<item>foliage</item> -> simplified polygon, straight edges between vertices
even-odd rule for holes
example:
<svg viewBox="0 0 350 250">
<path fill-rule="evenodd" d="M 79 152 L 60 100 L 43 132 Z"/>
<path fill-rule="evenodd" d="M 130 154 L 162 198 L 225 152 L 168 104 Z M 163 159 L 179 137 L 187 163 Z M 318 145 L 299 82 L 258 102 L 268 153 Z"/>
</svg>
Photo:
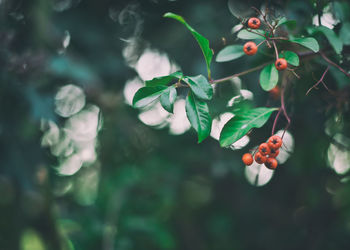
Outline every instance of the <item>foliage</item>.
<svg viewBox="0 0 350 250">
<path fill-rule="evenodd" d="M 268 1 L 267 21 L 276 28 L 273 36 L 253 6 L 264 13 L 265 7 L 260 1 L 163 1 L 148 0 L 144 1 L 44 0 L 28 1 L 0 0 L 1 13 L 0 44 L 0 109 L 2 116 L 0 123 L 0 249 L 77 249 L 115 249 L 122 250 L 145 249 L 349 249 L 350 156 L 349 83 L 350 7 L 348 1 Z M 272 133 L 284 136 L 277 169 L 273 171 L 254 163 L 248 167 L 243 166 L 241 156 L 269 138 Z M 274 36 L 279 56 L 288 60 L 288 70 L 277 72 L 278 80 L 275 88 L 269 90 L 277 79 L 271 77 L 276 56 L 272 41 Z M 250 16 L 259 16 L 263 24 L 254 34 L 244 26 Z M 257 55 L 247 56 L 242 53 L 243 44 L 250 40 L 260 45 Z"/>
</svg>

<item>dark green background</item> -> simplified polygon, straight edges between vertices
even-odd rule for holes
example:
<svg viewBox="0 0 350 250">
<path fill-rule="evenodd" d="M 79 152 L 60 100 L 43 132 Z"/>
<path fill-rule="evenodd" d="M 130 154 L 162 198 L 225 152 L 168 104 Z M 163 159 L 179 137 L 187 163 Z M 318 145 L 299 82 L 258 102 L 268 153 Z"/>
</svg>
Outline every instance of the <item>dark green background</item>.
<svg viewBox="0 0 350 250">
<path fill-rule="evenodd" d="M 126 39 L 137 36 L 136 58 L 148 47 L 167 54 L 188 75 L 206 74 L 205 64 L 197 44 L 182 25 L 172 20 L 162 18 L 163 13 L 170 11 L 182 15 L 199 32 L 209 39 L 216 54 L 223 46 L 222 36 L 229 43 L 240 44 L 229 31 L 239 22 L 229 10 L 227 1 L 188 1 L 142 0 L 136 1 L 108 0 L 51 0 L 16 1 L 2 0 L 0 6 L 0 249 L 8 250 L 25 249 L 116 249 L 120 250 L 137 249 L 226 250 L 237 249 L 350 249 L 350 185 L 344 175 L 337 175 L 327 164 L 327 150 L 332 139 L 324 131 L 326 122 L 336 115 L 341 118 L 341 126 L 336 122 L 334 131 L 349 137 L 349 80 L 332 68 L 325 80 L 329 88 L 341 91 L 342 97 L 331 95 L 321 87 L 305 98 L 305 92 L 323 73 L 326 63 L 317 57 L 303 62 L 298 72 L 302 79 L 294 80 L 287 99 L 287 108 L 292 118 L 290 130 L 295 140 L 295 150 L 287 162 L 278 168 L 272 180 L 266 186 L 254 187 L 246 179 L 240 158 L 249 148 L 266 139 L 271 134 L 272 118 L 265 127 L 252 132 L 249 147 L 236 151 L 220 148 L 218 142 L 210 138 L 198 145 L 193 129 L 180 136 L 169 135 L 168 129 L 154 129 L 143 124 L 137 117 L 139 111 L 125 104 L 123 90 L 126 81 L 137 76 L 136 70 L 128 66 L 122 54 Z M 97 105 L 101 111 L 102 123 L 97 139 L 97 161 L 90 166 L 81 168 L 74 176 L 59 176 L 55 168 L 60 161 L 46 148 L 41 146 L 42 131 L 40 125 L 42 119 L 51 120 L 63 127 L 66 120 L 55 113 L 54 99 L 59 88 L 69 83 L 80 86 L 86 95 L 87 103 Z M 312 25 L 312 17 L 330 1 L 294 1 L 268 2 L 271 8 L 299 22 L 295 34 L 305 34 L 304 25 Z M 218 78 L 250 68 L 264 60 L 264 55 L 225 63 L 212 63 L 213 78 Z M 258 72 L 242 77 L 242 85 L 255 93 L 254 106 L 265 106 L 269 96 L 258 85 Z M 89 195 L 89 181 L 84 187 L 78 184 L 88 177 L 92 168 L 98 173 L 97 196 L 87 205 L 79 201 L 79 191 Z M 222 112 L 223 104 L 234 95 L 232 88 L 224 83 L 219 88 L 211 107 L 213 117 Z M 260 7 L 260 1 L 230 1 L 230 5 L 242 15 L 252 6 Z M 66 29 L 71 34 L 71 40 L 65 54 L 58 54 Z M 344 46 L 342 66 L 349 70 L 349 47 Z M 71 3 L 67 10 L 59 11 L 57 5 Z M 327 48 L 328 43 L 320 38 L 321 48 Z M 68 186 L 73 185 L 67 193 L 57 195 Z M 329 57 L 336 61 L 340 59 L 329 52 Z M 349 152 L 349 145 L 344 144 L 341 149 Z M 280 129 L 286 122 L 281 119 Z"/>
</svg>

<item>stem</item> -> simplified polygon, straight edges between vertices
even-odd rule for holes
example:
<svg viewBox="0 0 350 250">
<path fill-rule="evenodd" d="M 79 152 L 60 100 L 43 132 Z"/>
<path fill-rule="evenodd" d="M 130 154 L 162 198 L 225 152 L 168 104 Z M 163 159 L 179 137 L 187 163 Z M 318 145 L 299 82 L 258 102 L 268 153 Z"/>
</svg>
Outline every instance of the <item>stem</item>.
<svg viewBox="0 0 350 250">
<path fill-rule="evenodd" d="M 276 60 L 278 60 L 279 59 L 277 47 L 275 41 L 273 40 L 272 42 L 275 50 Z"/>
<path fill-rule="evenodd" d="M 342 68 L 337 64 L 330 60 L 323 52 L 319 52 L 319 53 L 325 61 L 326 61 L 330 64 L 334 66 L 340 70 L 342 72 L 349 78 L 350 78 L 350 74 L 348 73 Z"/>
<path fill-rule="evenodd" d="M 258 9 L 256 7 L 252 6 L 251 8 L 255 10 L 258 14 L 259 15 L 263 16 L 262 12 Z"/>
<path fill-rule="evenodd" d="M 284 95 L 284 89 L 285 91 L 284 87 L 282 87 L 281 92 L 281 108 L 285 117 L 286 118 L 288 123 L 287 124 L 282 135 L 282 140 L 283 138 L 285 133 L 289 126 L 291 122 L 291 121 L 287 113 L 285 108 Z"/>
<path fill-rule="evenodd" d="M 247 74 L 258 70 L 271 63 L 272 62 L 267 62 L 258 66 L 247 70 L 239 73 L 233 74 L 233 75 L 222 78 L 215 80 L 211 80 L 210 83 L 213 84 L 214 84 L 227 81 L 235 77 L 237 77 L 242 76 Z"/>
<path fill-rule="evenodd" d="M 282 111 L 282 110 L 280 107 L 279 110 L 275 118 L 272 129 L 271 136 L 274 135 L 277 122 Z"/>
<path fill-rule="evenodd" d="M 211 71 L 209 67 L 208 69 L 208 78 L 210 82 L 211 80 Z"/>
<path fill-rule="evenodd" d="M 268 26 L 271 30 L 273 34 L 273 29 L 272 25 L 268 22 L 266 18 L 266 14 L 264 14 L 259 10 L 255 7 L 252 7 L 252 9 L 254 9 L 258 14 L 262 16 L 264 21 Z M 267 12 L 267 8 L 266 7 L 265 12 Z"/>
<path fill-rule="evenodd" d="M 290 40 L 288 38 L 284 37 L 273 37 L 269 38 L 269 40 Z"/>
<path fill-rule="evenodd" d="M 326 70 L 324 72 L 319 80 L 320 81 L 315 82 L 317 83 L 313 85 L 306 93 L 306 95 L 308 95 L 310 91 L 314 88 L 315 88 L 322 82 L 328 91 L 329 91 L 328 86 L 327 88 L 323 81 L 325 76 L 329 69 L 329 66 L 327 66 Z"/>
<path fill-rule="evenodd" d="M 268 41 L 266 40 L 264 40 L 258 44 L 257 47 L 258 47 L 264 43 Z"/>
<path fill-rule="evenodd" d="M 258 35 L 263 37 L 266 38 L 266 36 L 255 31 L 248 28 L 246 28 L 247 31 Z"/>
<path fill-rule="evenodd" d="M 287 69 L 287 70 L 293 73 L 295 77 L 298 77 L 296 78 L 300 79 L 300 76 L 296 73 L 294 69 L 288 68 Z"/>
<path fill-rule="evenodd" d="M 318 22 L 319 23 L 318 26 L 322 26 L 321 21 L 322 10 L 320 4 L 320 0 L 318 0 L 317 3 L 317 8 Z"/>
</svg>

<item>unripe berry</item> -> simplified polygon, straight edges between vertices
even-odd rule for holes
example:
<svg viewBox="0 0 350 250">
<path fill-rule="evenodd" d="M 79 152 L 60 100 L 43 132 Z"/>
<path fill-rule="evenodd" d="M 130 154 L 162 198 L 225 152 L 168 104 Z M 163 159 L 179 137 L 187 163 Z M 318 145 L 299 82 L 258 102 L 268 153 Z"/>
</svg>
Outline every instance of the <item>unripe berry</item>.
<svg viewBox="0 0 350 250">
<path fill-rule="evenodd" d="M 253 17 L 249 19 L 248 22 L 248 27 L 252 29 L 258 29 L 260 27 L 261 23 L 260 19 L 256 18 L 257 17 Z"/>
<path fill-rule="evenodd" d="M 253 55 L 257 53 L 258 48 L 256 44 L 254 42 L 250 41 L 246 43 L 245 42 L 243 49 L 244 53 L 248 55 Z"/>
<path fill-rule="evenodd" d="M 263 155 L 259 152 L 258 151 L 255 155 L 254 160 L 255 158 L 255 160 L 258 164 L 262 164 L 266 162 L 267 157 Z"/>
<path fill-rule="evenodd" d="M 247 166 L 251 165 L 253 162 L 253 158 L 251 154 L 249 153 L 245 153 L 242 157 L 242 159 L 243 163 Z"/>
<path fill-rule="evenodd" d="M 266 163 L 265 161 L 265 166 L 269 169 L 273 170 L 277 168 L 278 164 L 277 160 L 274 158 L 267 158 Z"/>
<path fill-rule="evenodd" d="M 275 65 L 276 69 L 280 71 L 286 69 L 288 65 L 287 62 L 284 58 L 280 58 L 276 60 Z"/>
</svg>

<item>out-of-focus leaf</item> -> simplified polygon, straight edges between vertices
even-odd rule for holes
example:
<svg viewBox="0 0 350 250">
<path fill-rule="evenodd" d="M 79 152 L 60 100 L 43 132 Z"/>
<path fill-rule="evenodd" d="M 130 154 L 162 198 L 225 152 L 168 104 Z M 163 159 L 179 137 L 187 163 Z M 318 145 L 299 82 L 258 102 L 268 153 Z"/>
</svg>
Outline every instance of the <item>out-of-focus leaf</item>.
<svg viewBox="0 0 350 250">
<path fill-rule="evenodd" d="M 181 79 L 183 76 L 182 72 L 178 71 L 171 74 L 170 75 L 153 78 L 154 79 L 145 81 L 145 85 L 148 87 L 153 87 L 163 85 L 165 85 L 171 82 L 172 80 L 177 79 Z"/>
<path fill-rule="evenodd" d="M 316 39 L 311 37 L 308 37 L 304 38 L 296 38 L 288 41 L 299 44 L 315 52 L 318 52 L 319 50 L 319 45 Z"/>
<path fill-rule="evenodd" d="M 206 62 L 208 73 L 209 77 L 210 75 L 210 66 L 212 59 L 213 55 L 213 51 L 211 49 L 209 45 L 209 41 L 190 26 L 184 19 L 184 18 L 176 14 L 168 12 L 169 13 L 164 14 L 164 17 L 171 18 L 176 20 L 180 22 L 185 25 L 185 26 L 192 34 L 197 41 L 202 51 Z"/>
<path fill-rule="evenodd" d="M 219 62 L 225 62 L 233 60 L 239 58 L 244 55 L 243 46 L 241 45 L 230 45 L 228 46 L 227 46 L 220 51 L 219 52 L 216 57 L 216 61 Z"/>
<path fill-rule="evenodd" d="M 313 35 L 317 33 L 322 33 L 327 39 L 337 54 L 340 54 L 342 50 L 343 46 L 343 43 L 335 33 L 334 31 L 324 26 L 318 26 L 316 27 L 311 27 L 307 28 L 308 33 L 311 35 Z"/>
<path fill-rule="evenodd" d="M 173 106 L 175 102 L 177 96 L 177 92 L 175 87 L 173 86 L 171 86 L 162 93 L 160 97 L 160 102 L 163 108 L 168 111 L 168 112 L 173 113 Z"/>
<path fill-rule="evenodd" d="M 261 87 L 266 91 L 268 91 L 275 87 L 278 82 L 279 76 L 278 77 L 278 72 L 274 64 L 270 64 L 266 66 L 265 66 L 260 73 L 260 77 L 259 79 Z"/>
<path fill-rule="evenodd" d="M 336 1 L 332 3 L 333 5 L 333 12 L 336 18 L 342 21 L 348 20 L 350 17 L 350 6 L 348 2 L 344 1 Z"/>
<path fill-rule="evenodd" d="M 211 85 L 206 78 L 202 75 L 198 75 L 198 76 L 191 77 L 187 77 L 187 76 L 183 78 L 183 81 L 187 83 L 190 87 L 196 97 L 201 99 L 204 100 L 210 100 L 212 97 L 213 93 L 213 89 Z"/>
<path fill-rule="evenodd" d="M 138 90 L 135 94 L 133 100 L 133 106 L 137 108 L 145 107 L 146 106 L 156 100 L 167 88 L 166 86 L 157 86 L 153 87 L 144 87 Z"/>
<path fill-rule="evenodd" d="M 350 23 L 348 22 L 344 22 L 346 23 L 343 23 L 341 28 L 340 31 L 339 35 L 342 42 L 346 45 L 350 45 Z"/>
<path fill-rule="evenodd" d="M 279 21 L 277 25 L 277 27 L 282 26 L 280 25 L 285 25 L 288 27 L 286 28 L 293 29 L 296 27 L 296 21 L 294 20 L 288 20 L 286 17 L 282 17 Z"/>
<path fill-rule="evenodd" d="M 186 102 L 186 111 L 187 117 L 190 122 L 192 126 L 196 131 L 198 135 L 198 143 L 202 142 L 205 138 L 209 136 L 211 129 L 212 120 L 210 115 L 208 106 L 206 102 L 201 100 L 197 98 L 196 97 L 192 91 L 191 90 L 187 97 Z"/>
<path fill-rule="evenodd" d="M 45 246 L 43 241 L 39 234 L 35 231 L 30 229 L 26 229 L 22 234 L 20 245 L 22 250 L 45 250 Z"/>
<path fill-rule="evenodd" d="M 223 147 L 227 147 L 241 138 L 246 134 L 247 134 L 250 129 L 255 128 L 260 128 L 266 123 L 270 116 L 273 111 L 277 110 L 277 108 L 266 108 L 262 107 L 253 109 L 237 114 L 226 123 L 223 128 L 221 132 L 220 139 L 220 145 Z"/>
</svg>

